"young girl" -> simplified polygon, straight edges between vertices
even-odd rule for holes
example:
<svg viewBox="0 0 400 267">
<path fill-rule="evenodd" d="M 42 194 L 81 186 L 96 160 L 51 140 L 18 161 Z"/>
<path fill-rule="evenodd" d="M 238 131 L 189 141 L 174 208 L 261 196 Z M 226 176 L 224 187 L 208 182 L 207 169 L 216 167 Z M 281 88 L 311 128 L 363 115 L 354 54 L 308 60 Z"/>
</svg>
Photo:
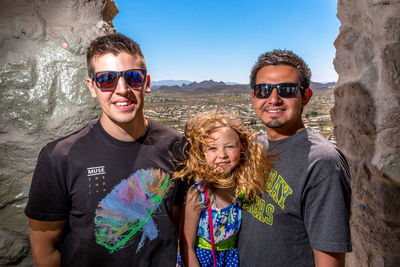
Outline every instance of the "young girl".
<svg viewBox="0 0 400 267">
<path fill-rule="evenodd" d="M 241 201 L 251 201 L 252 196 L 263 192 L 265 182 L 264 172 L 270 165 L 268 160 L 265 156 L 261 145 L 256 145 L 253 138 L 238 118 L 231 114 L 224 114 L 216 112 L 208 112 L 196 116 L 187 122 L 185 132 L 190 141 L 190 148 L 182 170 L 173 175 L 177 178 L 186 178 L 195 182 L 188 190 L 184 207 L 181 244 L 181 255 L 186 266 L 238 266 L 237 236 L 241 223 Z"/>
</svg>

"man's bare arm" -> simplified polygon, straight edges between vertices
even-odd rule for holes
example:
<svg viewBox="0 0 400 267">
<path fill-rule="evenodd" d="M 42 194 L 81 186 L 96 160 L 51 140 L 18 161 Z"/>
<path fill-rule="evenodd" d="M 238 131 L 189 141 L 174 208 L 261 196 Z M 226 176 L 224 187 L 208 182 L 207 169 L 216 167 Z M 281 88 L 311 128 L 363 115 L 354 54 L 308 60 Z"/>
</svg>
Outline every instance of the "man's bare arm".
<svg viewBox="0 0 400 267">
<path fill-rule="evenodd" d="M 60 221 L 40 221 L 29 219 L 29 235 L 33 258 L 35 263 L 37 267 L 54 266 L 60 266 L 60 253 L 57 249 L 57 245 L 63 236 L 66 223 L 66 220 Z"/>
<path fill-rule="evenodd" d="M 327 252 L 314 249 L 313 249 L 315 261 L 315 266 L 318 267 L 344 267 L 345 265 L 345 253 L 341 253 Z"/>
</svg>

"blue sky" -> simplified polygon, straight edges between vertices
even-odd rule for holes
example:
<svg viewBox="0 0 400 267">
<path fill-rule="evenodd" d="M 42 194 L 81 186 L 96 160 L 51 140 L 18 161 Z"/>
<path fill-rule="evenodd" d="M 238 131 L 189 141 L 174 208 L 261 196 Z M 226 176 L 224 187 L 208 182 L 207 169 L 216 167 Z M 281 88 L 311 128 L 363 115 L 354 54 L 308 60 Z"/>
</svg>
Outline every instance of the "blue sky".
<svg viewBox="0 0 400 267">
<path fill-rule="evenodd" d="M 114 0 L 119 9 L 119 14 L 114 18 L 113 22 L 116 29 L 139 43 L 143 51 L 152 80 L 184 80 L 199 81 L 212 79 L 216 81 L 248 83 L 250 70 L 261 53 L 277 48 L 291 50 L 302 57 L 308 64 L 312 71 L 312 81 L 319 82 L 337 81 L 337 75 L 333 66 L 333 59 L 335 55 L 335 49 L 333 43 L 339 32 L 340 22 L 336 17 L 337 7 L 337 0 L 310 0 L 304 1 L 292 0 L 169 0 Z"/>
</svg>

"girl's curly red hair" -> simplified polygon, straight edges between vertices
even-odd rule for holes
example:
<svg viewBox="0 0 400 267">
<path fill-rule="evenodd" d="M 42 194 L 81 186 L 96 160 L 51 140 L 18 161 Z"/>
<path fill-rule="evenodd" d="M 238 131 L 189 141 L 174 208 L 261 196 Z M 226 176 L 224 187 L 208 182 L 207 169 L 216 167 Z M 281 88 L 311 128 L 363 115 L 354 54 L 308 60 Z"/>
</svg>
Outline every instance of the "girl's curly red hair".
<svg viewBox="0 0 400 267">
<path fill-rule="evenodd" d="M 185 134 L 189 140 L 190 148 L 185 160 L 181 163 L 182 167 L 178 172 L 174 173 L 174 178 L 187 179 L 196 181 L 201 179 L 208 183 L 213 188 L 225 188 L 232 189 L 235 194 L 235 198 L 242 196 L 245 201 L 249 201 L 254 195 L 264 192 L 266 171 L 271 167 L 270 157 L 265 152 L 261 144 L 255 144 L 255 136 L 249 132 L 237 116 L 231 113 L 224 113 L 217 111 L 212 111 L 199 114 L 188 120 L 185 127 Z M 204 156 L 203 147 L 207 144 L 207 140 L 214 131 L 222 127 L 229 127 L 235 131 L 239 137 L 241 148 L 239 164 L 233 169 L 226 173 L 221 173 L 207 164 Z"/>
</svg>

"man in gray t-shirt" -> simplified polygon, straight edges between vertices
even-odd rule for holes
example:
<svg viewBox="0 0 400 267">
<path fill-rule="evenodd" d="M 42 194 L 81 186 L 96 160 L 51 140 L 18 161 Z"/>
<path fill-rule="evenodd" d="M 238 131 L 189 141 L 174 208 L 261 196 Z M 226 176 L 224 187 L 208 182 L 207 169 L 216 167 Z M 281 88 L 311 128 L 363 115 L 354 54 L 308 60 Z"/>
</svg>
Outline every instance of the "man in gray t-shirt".
<svg viewBox="0 0 400 267">
<path fill-rule="evenodd" d="M 299 57 L 290 51 L 274 50 L 260 56 L 251 73 L 252 103 L 256 114 L 265 124 L 267 135 L 260 139 L 276 157 L 277 161 L 266 177 L 265 195 L 255 198 L 252 203 L 244 206 L 242 228 L 239 237 L 239 252 L 240 266 L 344 266 L 345 252 L 351 252 L 349 221 L 351 191 L 349 183 L 350 176 L 347 162 L 342 153 L 323 137 L 310 128 L 306 128 L 301 116 L 303 108 L 312 97 L 312 91 L 309 87 L 311 74 L 307 64 Z"/>
</svg>

